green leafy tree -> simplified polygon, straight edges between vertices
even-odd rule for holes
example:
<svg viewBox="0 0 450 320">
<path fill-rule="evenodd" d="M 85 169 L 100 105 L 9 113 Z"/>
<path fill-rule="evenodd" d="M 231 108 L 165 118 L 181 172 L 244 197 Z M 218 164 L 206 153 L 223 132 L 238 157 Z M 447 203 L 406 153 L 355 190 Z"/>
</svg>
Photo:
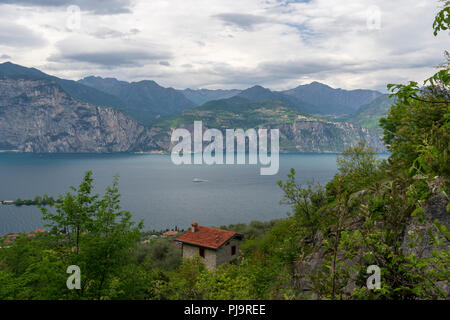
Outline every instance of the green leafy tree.
<svg viewBox="0 0 450 320">
<path fill-rule="evenodd" d="M 64 197 L 60 197 L 60 201 L 56 205 L 56 213 L 51 212 L 50 210 L 44 207 L 40 207 L 43 215 L 43 219 L 50 222 L 46 225 L 58 233 L 63 232 L 67 235 L 67 241 L 64 245 L 74 246 L 76 252 L 78 255 L 81 235 L 82 231 L 87 231 L 92 222 L 94 214 L 98 208 L 99 204 L 97 201 L 98 195 L 92 195 L 93 185 L 92 171 L 87 171 L 79 188 L 71 187 L 71 189 L 74 193 L 67 192 Z"/>
<path fill-rule="evenodd" d="M 436 16 L 434 21 L 433 23 L 434 35 L 437 36 L 437 34 L 441 31 L 449 30 L 450 26 L 450 1 L 446 0 L 441 0 L 444 4 L 444 6 L 439 12 Z"/>
</svg>

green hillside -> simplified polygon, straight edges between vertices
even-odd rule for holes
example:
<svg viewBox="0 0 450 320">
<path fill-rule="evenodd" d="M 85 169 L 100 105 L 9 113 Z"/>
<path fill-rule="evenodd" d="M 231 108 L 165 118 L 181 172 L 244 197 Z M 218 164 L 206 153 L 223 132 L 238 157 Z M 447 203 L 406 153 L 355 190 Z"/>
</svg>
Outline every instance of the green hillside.
<svg viewBox="0 0 450 320">
<path fill-rule="evenodd" d="M 283 101 L 275 100 L 268 100 L 261 102 L 253 102 L 241 97 L 231 97 L 233 98 L 208 102 L 196 108 L 185 111 L 182 115 L 171 118 L 160 123 L 159 126 L 174 128 L 201 120 L 208 126 L 220 129 L 233 128 L 250 128 L 294 122 L 298 117 L 303 115 Z"/>
<path fill-rule="evenodd" d="M 379 126 L 379 122 L 380 118 L 384 117 L 390 108 L 393 102 L 389 97 L 390 96 L 386 94 L 379 97 L 372 102 L 368 104 L 361 107 L 357 112 L 352 115 L 348 117 L 343 119 L 343 120 L 371 129 L 376 129 L 377 131 L 381 131 L 381 128 Z"/>
<path fill-rule="evenodd" d="M 378 134 L 351 123 L 331 121 L 326 119 L 320 119 L 316 117 L 299 111 L 285 101 L 275 100 L 267 100 L 255 102 L 238 95 L 229 99 L 211 101 L 193 109 L 184 111 L 180 116 L 176 116 L 166 119 L 158 124 L 163 134 L 157 138 L 165 142 L 168 150 L 170 149 L 168 134 L 175 128 L 183 128 L 192 129 L 193 121 L 202 121 L 205 128 L 216 128 L 222 131 L 226 129 L 243 129 L 258 128 L 279 129 L 280 137 L 280 152 L 341 152 L 351 145 L 355 145 L 362 139 L 378 152 L 385 152 L 386 148 L 382 144 Z"/>
</svg>

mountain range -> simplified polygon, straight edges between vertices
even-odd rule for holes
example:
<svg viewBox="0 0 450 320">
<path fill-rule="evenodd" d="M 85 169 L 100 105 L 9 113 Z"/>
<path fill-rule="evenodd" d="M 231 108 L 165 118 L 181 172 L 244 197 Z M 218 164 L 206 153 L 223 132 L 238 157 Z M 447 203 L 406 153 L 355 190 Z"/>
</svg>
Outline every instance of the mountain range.
<svg viewBox="0 0 450 320">
<path fill-rule="evenodd" d="M 200 105 L 212 100 L 217 100 L 230 98 L 240 93 L 242 91 L 236 89 L 226 90 L 220 89 L 216 90 L 202 89 L 194 90 L 189 88 L 182 91 L 185 97 L 197 105 Z"/>
<path fill-rule="evenodd" d="M 54 81 L 60 85 L 65 91 L 73 97 L 82 101 L 93 105 L 114 107 L 119 109 L 125 107 L 125 104 L 117 97 L 81 84 L 76 81 L 63 79 L 46 74 L 34 68 L 28 68 L 8 62 L 0 64 L 0 79 L 12 78 L 13 79 L 25 79 L 34 80 L 49 79 Z"/>
<path fill-rule="evenodd" d="M 144 123 L 154 123 L 159 117 L 174 114 L 194 107 L 196 104 L 190 100 L 182 93 L 172 88 L 165 88 L 157 84 L 155 81 L 147 80 L 136 82 L 130 82 L 120 81 L 114 78 L 105 78 L 90 76 L 78 81 L 79 84 L 94 88 L 100 91 L 117 97 L 124 103 L 125 107 L 120 108 L 120 110 L 130 115 L 134 118 Z"/>
<path fill-rule="evenodd" d="M 371 102 L 367 104 L 362 106 L 353 114 L 342 118 L 343 121 L 348 121 L 352 123 L 357 124 L 366 128 L 375 130 L 381 134 L 381 129 L 379 126 L 379 119 L 385 115 L 389 110 L 394 101 L 390 98 L 388 94 L 383 94 Z"/>
<path fill-rule="evenodd" d="M 238 95 L 231 98 L 208 102 L 198 107 L 191 109 L 160 123 L 155 127 L 160 127 L 162 132 L 169 132 L 174 128 L 186 128 L 192 133 L 194 121 L 202 121 L 204 128 L 215 128 L 223 131 L 229 128 L 240 128 L 244 129 L 256 128 L 279 129 L 280 135 L 280 149 L 284 152 L 307 152 L 338 153 L 362 140 L 370 145 L 379 152 L 384 152 L 385 148 L 377 134 L 364 127 L 348 122 L 337 122 L 318 118 L 299 111 L 285 101 L 268 99 L 256 102 Z"/>
<path fill-rule="evenodd" d="M 363 90 L 359 89 L 355 90 L 350 90 L 336 89 L 332 88 L 327 85 L 317 82 L 313 82 L 306 85 L 301 85 L 293 89 L 287 90 L 282 92 L 283 94 L 291 96 L 312 106 L 313 107 L 306 107 L 303 111 L 315 114 L 350 114 L 356 112 L 361 106 L 369 104 L 378 97 L 382 95 L 380 92 L 372 90 Z"/>
<path fill-rule="evenodd" d="M 177 126 L 188 127 L 196 120 L 203 120 L 207 127 L 226 128 L 275 127 L 280 128 L 282 151 L 338 152 L 362 138 L 379 151 L 385 151 L 379 138 L 380 132 L 376 122 L 387 110 L 391 103 L 387 96 L 372 90 L 349 90 L 335 89 L 317 82 L 283 91 L 273 91 L 258 85 L 242 90 L 176 89 L 163 87 L 151 80 L 128 82 L 115 79 L 90 76 L 77 81 L 62 79 L 42 72 L 34 68 L 28 68 L 8 62 L 0 65 L 0 149 L 15 149 L 32 152 L 117 152 L 170 150 L 170 132 Z"/>
<path fill-rule="evenodd" d="M 160 149 L 152 138 L 157 132 L 138 123 L 126 115 L 113 108 L 96 106 L 80 101 L 69 94 L 53 79 L 24 79 L 0 79 L 0 149 L 15 150 L 25 152 L 48 153 L 99 153 L 145 151 L 156 149 Z"/>
</svg>

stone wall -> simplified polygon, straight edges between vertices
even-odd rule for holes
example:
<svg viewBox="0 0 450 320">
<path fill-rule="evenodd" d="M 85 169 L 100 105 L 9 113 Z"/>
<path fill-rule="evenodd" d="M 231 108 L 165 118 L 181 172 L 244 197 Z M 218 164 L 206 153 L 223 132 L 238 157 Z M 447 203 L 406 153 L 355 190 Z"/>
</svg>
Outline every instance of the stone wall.
<svg viewBox="0 0 450 320">
<path fill-rule="evenodd" d="M 215 269 L 217 265 L 216 262 L 216 250 L 205 248 L 204 247 L 205 253 L 205 258 L 203 259 L 206 267 L 207 267 L 207 269 L 211 270 Z M 196 256 L 199 256 L 199 247 L 183 243 L 183 248 L 182 250 L 183 254 L 183 258 L 192 258 Z"/>
<path fill-rule="evenodd" d="M 239 247 L 240 241 L 236 239 L 232 239 L 225 244 L 217 250 L 209 249 L 204 247 L 205 253 L 204 262 L 207 269 L 212 270 L 216 269 L 219 265 L 223 263 L 227 263 L 232 260 L 237 258 L 239 255 Z M 192 258 L 199 255 L 199 247 L 183 243 L 183 248 L 182 250 L 183 254 L 183 258 Z M 236 246 L 236 251 L 234 255 L 231 255 L 232 251 L 232 246 Z"/>
<path fill-rule="evenodd" d="M 220 264 L 228 262 L 238 257 L 239 255 L 239 247 L 240 241 L 236 239 L 231 240 L 226 243 L 230 243 L 228 245 L 224 245 L 219 249 L 217 251 L 217 264 L 215 265 L 219 266 Z M 232 246 L 236 246 L 236 251 L 235 255 L 231 255 Z"/>
</svg>

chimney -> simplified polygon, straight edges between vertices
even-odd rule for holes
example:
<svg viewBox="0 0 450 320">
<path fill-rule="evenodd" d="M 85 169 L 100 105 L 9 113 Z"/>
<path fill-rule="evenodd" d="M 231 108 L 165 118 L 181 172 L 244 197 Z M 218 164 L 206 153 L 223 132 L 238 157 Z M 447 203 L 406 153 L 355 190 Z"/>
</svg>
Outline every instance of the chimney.
<svg viewBox="0 0 450 320">
<path fill-rule="evenodd" d="M 198 230 L 198 223 L 195 222 L 194 221 L 191 225 L 192 232 L 197 232 Z"/>
</svg>

